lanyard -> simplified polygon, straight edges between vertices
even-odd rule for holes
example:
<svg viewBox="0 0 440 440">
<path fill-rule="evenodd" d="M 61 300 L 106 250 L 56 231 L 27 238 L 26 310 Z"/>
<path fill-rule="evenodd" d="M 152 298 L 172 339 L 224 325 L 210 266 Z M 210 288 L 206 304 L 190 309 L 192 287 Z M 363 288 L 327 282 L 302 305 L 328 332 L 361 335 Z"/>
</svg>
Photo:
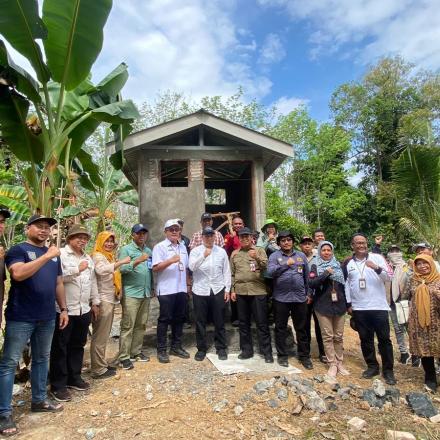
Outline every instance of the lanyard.
<svg viewBox="0 0 440 440">
<path fill-rule="evenodd" d="M 360 269 L 358 264 L 355 258 L 353 258 L 353 260 L 359 273 L 360 273 L 360 278 L 363 279 L 364 277 L 364 272 L 366 265 L 367 258 L 366 258 L 360 262 L 362 266 L 362 262 L 363 263 L 362 270 Z"/>
</svg>

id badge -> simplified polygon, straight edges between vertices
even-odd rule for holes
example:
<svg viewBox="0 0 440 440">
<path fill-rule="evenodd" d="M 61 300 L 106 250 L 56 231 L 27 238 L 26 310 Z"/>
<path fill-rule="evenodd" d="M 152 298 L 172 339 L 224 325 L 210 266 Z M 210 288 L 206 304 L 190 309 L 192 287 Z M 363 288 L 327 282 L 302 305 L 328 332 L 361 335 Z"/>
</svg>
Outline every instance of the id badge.
<svg viewBox="0 0 440 440">
<path fill-rule="evenodd" d="M 256 266 L 254 261 L 251 261 L 250 264 L 250 270 L 251 272 L 255 272 L 256 270 Z"/>
<path fill-rule="evenodd" d="M 359 289 L 366 289 L 366 280 L 364 278 L 360 278 L 359 281 Z"/>
<path fill-rule="evenodd" d="M 303 273 L 303 267 L 304 266 L 300 265 L 298 266 L 297 267 L 297 272 L 299 273 Z"/>
<path fill-rule="evenodd" d="M 332 290 L 331 294 L 331 298 L 332 302 L 337 302 L 338 300 L 338 298 L 336 290 Z"/>
<path fill-rule="evenodd" d="M 146 261 L 147 267 L 147 268 L 151 270 L 152 268 L 152 258 L 150 258 Z"/>
<path fill-rule="evenodd" d="M 178 265 L 179 271 L 184 271 L 184 266 L 182 262 L 179 262 Z"/>
</svg>

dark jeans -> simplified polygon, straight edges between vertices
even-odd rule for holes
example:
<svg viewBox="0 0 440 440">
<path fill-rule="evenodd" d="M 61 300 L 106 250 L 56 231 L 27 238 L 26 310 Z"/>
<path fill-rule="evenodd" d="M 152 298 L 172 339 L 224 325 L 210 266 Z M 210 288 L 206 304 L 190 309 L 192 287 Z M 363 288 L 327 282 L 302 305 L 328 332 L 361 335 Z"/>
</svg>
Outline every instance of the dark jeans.
<svg viewBox="0 0 440 440">
<path fill-rule="evenodd" d="M 224 301 L 224 289 L 216 294 L 211 291 L 210 296 L 193 295 L 193 300 L 196 323 L 196 333 L 197 349 L 203 352 L 207 352 L 206 331 L 206 327 L 208 320 L 208 313 L 211 316 L 215 327 L 214 340 L 215 346 L 217 351 L 226 349 L 227 347 L 226 335 L 224 323 L 225 302 Z"/>
<path fill-rule="evenodd" d="M 160 309 L 157 327 L 157 352 L 163 352 L 167 350 L 167 336 L 168 326 L 171 325 L 171 348 L 181 348 L 181 341 L 183 330 L 183 325 L 185 318 L 185 314 L 187 298 L 187 292 L 178 292 L 178 293 L 167 295 L 159 295 L 158 297 Z"/>
<path fill-rule="evenodd" d="M 11 401 L 16 368 L 28 340 L 30 339 L 31 345 L 32 360 L 31 369 L 31 380 L 32 402 L 37 403 L 45 400 L 47 396 L 46 389 L 49 359 L 51 343 L 54 330 L 55 319 L 47 321 L 26 322 L 14 321 L 6 321 L 5 336 L 2 356 L 0 360 L 0 416 L 7 416 L 12 414 Z"/>
<path fill-rule="evenodd" d="M 84 350 L 87 340 L 88 329 L 91 321 L 91 312 L 77 316 L 69 315 L 69 324 L 62 330 L 59 329 L 59 314 L 57 313 L 55 329 L 51 347 L 50 362 L 50 382 L 52 391 L 64 389 L 68 384 L 72 385 L 81 381 L 81 371 L 83 362 Z"/>
<path fill-rule="evenodd" d="M 308 337 L 311 344 L 311 319 L 313 315 L 316 341 L 318 345 L 319 354 L 320 356 L 324 356 L 325 355 L 325 351 L 320 327 L 319 322 L 315 313 L 313 309 L 313 304 L 309 304 L 308 306 L 307 315 L 307 324 L 306 326 Z"/>
<path fill-rule="evenodd" d="M 251 327 L 251 317 L 254 317 L 256 323 L 260 352 L 264 355 L 272 354 L 271 340 L 267 314 L 267 300 L 266 295 L 237 295 L 237 307 L 239 323 L 240 343 L 240 348 L 244 354 L 254 354 Z"/>
<path fill-rule="evenodd" d="M 231 313 L 230 317 L 231 323 L 238 320 L 238 309 L 237 302 L 230 301 L 230 309 Z"/>
<path fill-rule="evenodd" d="M 425 382 L 428 381 L 437 383 L 435 365 L 434 361 L 434 357 L 423 357 L 422 356 L 421 361 L 425 374 Z"/>
<path fill-rule="evenodd" d="M 275 341 L 278 357 L 288 357 L 288 351 L 286 345 L 286 339 L 288 333 L 287 326 L 289 315 L 292 319 L 297 339 L 298 357 L 300 360 L 310 358 L 310 340 L 307 332 L 308 314 L 308 307 L 306 302 L 300 303 L 296 303 L 292 302 L 286 303 L 275 300 L 273 300 L 273 304 L 275 321 Z"/>
<path fill-rule="evenodd" d="M 359 334 L 363 356 L 368 367 L 373 368 L 378 368 L 379 366 L 376 356 L 374 337 L 375 333 L 378 340 L 378 347 L 382 362 L 382 371 L 393 371 L 393 348 L 390 336 L 390 331 L 388 311 L 378 310 L 362 310 L 360 311 L 353 311 L 353 317 Z"/>
</svg>

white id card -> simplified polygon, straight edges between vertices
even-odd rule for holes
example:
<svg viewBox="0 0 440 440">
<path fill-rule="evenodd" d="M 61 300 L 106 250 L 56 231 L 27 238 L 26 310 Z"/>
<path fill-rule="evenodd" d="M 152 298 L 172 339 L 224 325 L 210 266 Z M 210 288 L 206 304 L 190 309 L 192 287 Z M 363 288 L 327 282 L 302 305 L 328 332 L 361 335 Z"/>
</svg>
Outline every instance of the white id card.
<svg viewBox="0 0 440 440">
<path fill-rule="evenodd" d="M 178 265 L 179 271 L 184 271 L 184 266 L 182 262 L 179 262 Z"/>
<path fill-rule="evenodd" d="M 360 278 L 359 281 L 359 289 L 366 289 L 366 280 L 364 278 Z"/>
</svg>

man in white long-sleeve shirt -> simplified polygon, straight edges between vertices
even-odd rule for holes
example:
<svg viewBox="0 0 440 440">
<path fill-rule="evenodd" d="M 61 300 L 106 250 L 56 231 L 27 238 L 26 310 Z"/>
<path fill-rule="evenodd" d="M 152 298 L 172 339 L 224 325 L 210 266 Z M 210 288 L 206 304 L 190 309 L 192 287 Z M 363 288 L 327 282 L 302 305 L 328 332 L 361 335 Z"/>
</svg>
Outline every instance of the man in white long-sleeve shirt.
<svg viewBox="0 0 440 440">
<path fill-rule="evenodd" d="M 378 340 L 378 346 L 382 361 L 382 374 L 387 384 L 394 385 L 396 382 L 393 371 L 393 349 L 390 337 L 390 330 L 388 313 L 390 309 L 386 297 L 385 283 L 392 278 L 388 267 L 383 257 L 378 254 L 368 253 L 367 237 L 359 233 L 353 236 L 351 244 L 354 254 L 345 267 L 347 275 L 345 289 L 346 298 L 349 305 L 349 313 L 352 313 L 361 342 L 361 347 L 367 368 L 362 374 L 362 378 L 371 378 L 379 374 L 379 366 L 376 356 L 374 340 L 375 333 Z"/>
<path fill-rule="evenodd" d="M 227 360 L 227 345 L 225 328 L 224 323 L 224 314 L 225 304 L 230 300 L 231 274 L 228 257 L 224 249 L 214 244 L 215 238 L 215 231 L 210 227 L 206 227 L 202 232 L 202 236 L 203 244 L 194 248 L 190 253 L 189 262 L 189 267 L 193 274 L 193 281 L 192 288 L 194 309 L 196 317 L 196 339 L 198 352 L 195 355 L 195 360 L 201 361 L 205 358 L 207 350 L 206 333 L 206 325 L 209 312 L 211 312 L 215 329 L 214 340 L 217 353 L 220 360 Z"/>
</svg>

